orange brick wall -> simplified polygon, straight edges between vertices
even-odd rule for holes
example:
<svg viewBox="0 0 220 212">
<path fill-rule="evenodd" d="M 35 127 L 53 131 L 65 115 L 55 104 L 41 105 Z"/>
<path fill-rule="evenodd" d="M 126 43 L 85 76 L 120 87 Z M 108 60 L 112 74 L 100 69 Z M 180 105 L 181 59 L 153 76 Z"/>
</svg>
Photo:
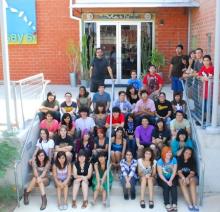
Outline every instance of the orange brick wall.
<svg viewBox="0 0 220 212">
<path fill-rule="evenodd" d="M 67 58 L 65 54 L 67 41 L 72 38 L 79 40 L 79 32 L 78 21 L 74 21 L 69 18 L 69 0 L 45 0 L 36 0 L 37 20 L 37 45 L 10 45 L 9 49 L 10 59 L 10 67 L 11 79 L 15 80 L 23 78 L 42 72 L 44 72 L 46 79 L 50 79 L 54 83 L 69 83 L 68 68 L 68 63 Z M 2 79 L 2 61 L 1 56 L 2 52 L 0 52 L 0 79 Z"/>
<path fill-rule="evenodd" d="M 215 14 L 216 10 L 215 6 L 217 0 L 208 0 L 210 1 L 204 0 L 197 0 L 200 4 L 200 8 L 196 9 L 192 9 L 192 16 L 191 29 L 192 29 L 191 33 L 191 37 L 194 38 L 191 43 L 192 43 L 192 47 L 196 46 L 204 49 L 205 53 L 208 51 L 208 42 L 207 33 L 211 33 L 211 55 L 213 58 L 214 54 L 214 49 L 215 29 Z"/>
<path fill-rule="evenodd" d="M 9 50 L 10 52 L 10 61 L 11 79 L 14 80 L 20 79 L 43 71 L 46 78 L 51 80 L 55 84 L 69 84 L 69 77 L 68 62 L 65 53 L 67 41 L 71 38 L 79 39 L 79 29 L 78 22 L 69 19 L 68 0 L 62 1 L 58 0 L 54 1 L 50 0 L 37 0 L 37 25 L 38 45 L 18 45 L 10 46 Z M 129 9 L 116 9 L 112 10 L 108 9 L 104 10 L 96 10 L 95 12 L 149 12 L 156 14 L 155 25 L 155 47 L 165 54 L 166 60 L 170 61 L 171 57 L 175 54 L 175 47 L 178 43 L 182 43 L 186 48 L 187 44 L 187 38 L 188 16 L 187 9 L 181 8 L 157 8 L 147 9 L 141 8 L 143 9 Z M 163 68 L 165 80 L 166 79 L 168 67 Z M 1 58 L 0 61 L 0 79 L 2 79 L 2 69 Z M 160 19 L 164 19 L 164 26 L 159 25 Z M 87 12 L 94 12 L 93 10 L 87 10 Z"/>
</svg>

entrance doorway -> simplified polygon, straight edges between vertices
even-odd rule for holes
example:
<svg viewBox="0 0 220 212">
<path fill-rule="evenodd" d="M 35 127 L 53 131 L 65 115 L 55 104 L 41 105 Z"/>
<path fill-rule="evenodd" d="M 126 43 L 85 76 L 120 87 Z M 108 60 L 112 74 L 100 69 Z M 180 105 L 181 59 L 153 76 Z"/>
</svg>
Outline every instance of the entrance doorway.
<svg viewBox="0 0 220 212">
<path fill-rule="evenodd" d="M 86 23 L 85 28 L 85 33 L 92 35 L 95 48 L 96 47 L 101 47 L 104 51 L 105 56 L 109 63 L 113 71 L 114 78 L 116 79 L 116 84 L 127 84 L 127 82 L 130 77 L 130 71 L 135 69 L 139 78 L 146 68 L 147 58 L 152 50 L 153 38 L 152 22 L 130 21 L 126 21 L 122 22 L 114 21 L 110 22 L 98 21 L 100 22 Z M 105 84 L 112 84 L 109 76 L 107 73 Z"/>
</svg>

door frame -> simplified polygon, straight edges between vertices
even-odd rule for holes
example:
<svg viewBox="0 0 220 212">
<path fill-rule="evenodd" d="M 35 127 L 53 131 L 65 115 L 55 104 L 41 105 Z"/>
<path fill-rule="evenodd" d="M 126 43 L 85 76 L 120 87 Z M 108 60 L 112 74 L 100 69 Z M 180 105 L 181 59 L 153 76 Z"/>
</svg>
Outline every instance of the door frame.
<svg viewBox="0 0 220 212">
<path fill-rule="evenodd" d="M 124 25 L 133 25 L 137 26 L 137 71 L 136 69 L 138 78 L 140 77 L 141 73 L 141 22 L 139 21 L 117 21 L 113 22 L 105 21 L 98 21 L 96 22 L 97 26 L 97 35 L 96 40 L 97 38 L 96 44 L 97 42 L 97 47 L 99 47 L 101 46 L 100 41 L 100 27 L 103 25 L 116 26 L 116 84 L 127 84 L 127 80 L 129 79 L 122 79 L 122 60 L 121 55 L 122 57 L 121 46 L 121 27 Z M 110 79 L 106 79 L 105 82 L 105 84 L 111 84 L 111 80 Z"/>
</svg>

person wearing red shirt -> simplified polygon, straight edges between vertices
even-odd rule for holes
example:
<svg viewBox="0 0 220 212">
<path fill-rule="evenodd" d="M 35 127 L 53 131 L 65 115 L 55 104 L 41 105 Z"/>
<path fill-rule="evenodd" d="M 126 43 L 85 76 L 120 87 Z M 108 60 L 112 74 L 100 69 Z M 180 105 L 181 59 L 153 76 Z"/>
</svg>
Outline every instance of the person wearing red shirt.
<svg viewBox="0 0 220 212">
<path fill-rule="evenodd" d="M 205 82 L 205 92 L 203 97 L 204 99 L 204 117 L 206 117 L 207 107 L 207 102 L 209 98 L 208 93 L 209 93 L 208 89 L 209 85 L 208 85 L 210 77 L 211 78 L 213 78 L 214 72 L 214 67 L 212 65 L 211 56 L 209 55 L 205 55 L 203 58 L 203 65 L 198 73 L 198 77 L 204 82 Z M 212 109 L 212 99 L 211 97 L 210 100 L 210 106 Z M 212 97 L 212 93 L 211 96 Z"/>
<path fill-rule="evenodd" d="M 116 107 L 113 107 L 112 112 L 112 126 L 113 130 L 118 129 L 116 128 L 121 127 L 123 128 L 124 126 L 125 118 L 123 114 L 121 112 L 120 108 Z M 109 136 L 110 130 L 110 115 L 108 115 L 106 121 L 105 127 L 108 129 L 107 134 L 107 136 Z"/>
<path fill-rule="evenodd" d="M 146 74 L 143 79 L 143 86 L 145 90 L 146 88 L 147 93 L 150 97 L 151 99 L 155 100 L 159 94 L 162 88 L 163 82 L 163 81 L 162 77 L 158 74 L 156 72 L 156 67 L 154 65 L 150 65 L 149 69 L 149 73 Z"/>
<path fill-rule="evenodd" d="M 204 97 L 206 101 L 208 98 L 208 80 L 209 78 L 213 78 L 214 72 L 214 67 L 212 65 L 211 59 L 210 55 L 205 55 L 203 58 L 203 65 L 198 73 L 198 77 L 203 81 L 205 82 L 205 95 Z"/>
</svg>

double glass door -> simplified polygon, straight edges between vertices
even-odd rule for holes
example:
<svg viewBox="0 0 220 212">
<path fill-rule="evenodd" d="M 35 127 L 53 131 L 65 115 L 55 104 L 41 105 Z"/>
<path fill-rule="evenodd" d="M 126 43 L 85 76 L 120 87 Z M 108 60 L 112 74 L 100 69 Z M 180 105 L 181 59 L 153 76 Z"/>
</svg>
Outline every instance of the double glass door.
<svg viewBox="0 0 220 212">
<path fill-rule="evenodd" d="M 101 22 L 97 24 L 97 46 L 103 48 L 106 59 L 108 60 L 113 72 L 113 74 L 117 84 L 126 84 L 128 78 L 130 78 L 130 70 L 136 70 L 139 77 L 141 70 L 141 54 L 140 50 L 141 44 L 141 24 L 136 22 L 120 22 L 110 23 Z M 106 76 L 107 79 L 106 82 L 107 84 L 111 83 L 109 75 Z"/>
</svg>

